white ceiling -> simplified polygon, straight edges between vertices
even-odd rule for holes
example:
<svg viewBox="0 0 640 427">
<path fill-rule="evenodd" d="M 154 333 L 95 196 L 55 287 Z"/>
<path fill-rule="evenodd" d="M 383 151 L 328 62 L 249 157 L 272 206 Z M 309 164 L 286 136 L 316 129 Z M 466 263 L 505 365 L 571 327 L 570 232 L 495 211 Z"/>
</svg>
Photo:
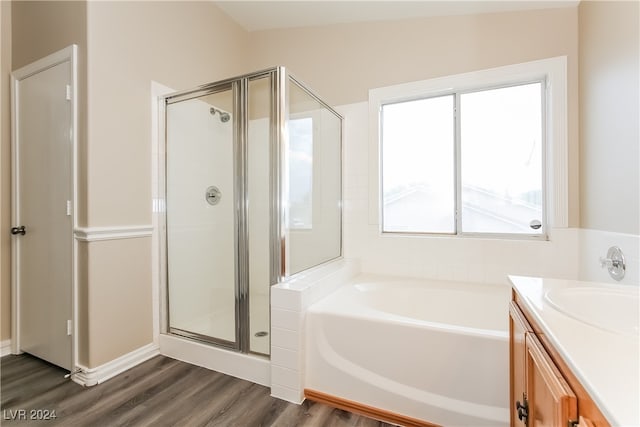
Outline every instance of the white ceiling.
<svg viewBox="0 0 640 427">
<path fill-rule="evenodd" d="M 391 20 L 435 16 L 461 15 L 565 7 L 578 5 L 579 0 L 528 0 L 494 1 L 476 0 L 472 1 L 452 0 L 445 1 L 419 0 L 408 1 L 400 0 L 353 0 L 279 1 L 262 0 L 258 1 L 213 1 L 226 13 L 248 31 L 326 25 L 344 23 Z"/>
</svg>

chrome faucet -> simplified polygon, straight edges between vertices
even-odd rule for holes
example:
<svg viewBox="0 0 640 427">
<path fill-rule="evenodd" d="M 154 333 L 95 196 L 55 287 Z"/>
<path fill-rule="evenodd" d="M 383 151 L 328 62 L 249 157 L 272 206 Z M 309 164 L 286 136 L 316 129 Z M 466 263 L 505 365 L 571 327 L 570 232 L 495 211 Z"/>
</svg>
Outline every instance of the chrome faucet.
<svg viewBox="0 0 640 427">
<path fill-rule="evenodd" d="M 621 249 L 616 246 L 611 246 L 607 252 L 606 258 L 599 257 L 600 264 L 602 268 L 607 268 L 611 277 L 619 282 L 623 277 L 624 279 L 626 268 L 625 259 Z"/>
</svg>

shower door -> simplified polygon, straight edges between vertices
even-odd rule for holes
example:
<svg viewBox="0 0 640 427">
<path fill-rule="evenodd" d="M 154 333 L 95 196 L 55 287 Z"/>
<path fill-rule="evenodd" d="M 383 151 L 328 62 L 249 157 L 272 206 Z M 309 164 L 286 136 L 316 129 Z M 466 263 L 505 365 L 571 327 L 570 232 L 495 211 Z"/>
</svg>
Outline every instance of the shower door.
<svg viewBox="0 0 640 427">
<path fill-rule="evenodd" d="M 249 353 L 270 355 L 270 285 L 278 282 L 272 260 L 271 241 L 279 216 L 273 203 L 276 186 L 273 182 L 277 147 L 273 119 L 276 108 L 274 95 L 275 70 L 268 70 L 170 95 L 165 100 L 165 135 L 166 139 L 165 166 L 166 228 L 167 332 Z"/>
<path fill-rule="evenodd" d="M 230 83 L 206 91 L 171 100 L 166 106 L 166 239 L 168 298 L 168 328 L 171 333 L 209 342 L 235 349 L 239 348 L 237 293 L 238 269 L 237 265 L 238 243 L 238 169 L 234 131 L 235 120 L 234 97 L 239 88 Z"/>
</svg>

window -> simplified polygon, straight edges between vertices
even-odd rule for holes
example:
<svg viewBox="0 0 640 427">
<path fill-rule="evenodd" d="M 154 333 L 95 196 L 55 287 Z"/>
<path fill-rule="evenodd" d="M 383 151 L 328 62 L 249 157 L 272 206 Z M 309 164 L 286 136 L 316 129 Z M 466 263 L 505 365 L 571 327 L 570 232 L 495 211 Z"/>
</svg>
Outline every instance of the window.
<svg viewBox="0 0 640 427">
<path fill-rule="evenodd" d="M 370 141 L 369 146 L 369 198 L 380 202 L 369 204 L 369 222 L 377 224 L 382 233 L 402 233 L 550 239 L 554 230 L 568 227 L 569 212 L 567 58 L 563 56 L 369 90 Z"/>
<path fill-rule="evenodd" d="M 461 224 L 462 232 L 532 234 L 543 234 L 543 186 L 542 161 L 543 157 L 542 82 L 460 94 L 460 154 Z"/>
<path fill-rule="evenodd" d="M 392 232 L 460 234 L 469 233 L 540 235 L 544 234 L 543 199 L 543 129 L 542 110 L 543 100 L 542 81 L 490 89 L 483 89 L 382 105 L 381 111 L 383 212 L 383 231 Z"/>
<path fill-rule="evenodd" d="M 546 237 L 548 217 L 555 226 L 566 226 L 566 86 L 566 63 L 563 57 L 464 75 L 373 90 L 370 96 L 373 118 L 374 108 L 378 119 L 381 197 L 381 228 L 383 232 Z M 554 115 L 546 116 L 550 109 L 547 104 L 555 108 Z"/>
<path fill-rule="evenodd" d="M 444 96 L 384 105 L 381 113 L 382 117 L 383 207 L 383 231 L 392 232 L 455 233 L 454 126 L 454 96 Z"/>
</svg>

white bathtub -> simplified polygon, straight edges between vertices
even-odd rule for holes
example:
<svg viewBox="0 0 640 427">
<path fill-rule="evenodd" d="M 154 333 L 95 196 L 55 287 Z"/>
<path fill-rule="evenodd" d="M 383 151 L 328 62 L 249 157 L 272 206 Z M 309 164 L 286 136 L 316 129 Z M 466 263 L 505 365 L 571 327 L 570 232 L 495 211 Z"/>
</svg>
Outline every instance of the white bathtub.
<svg viewBox="0 0 640 427">
<path fill-rule="evenodd" d="M 387 411 L 445 426 L 507 426 L 509 421 L 508 402 L 509 387 L 508 372 L 508 307 L 510 288 L 506 286 L 427 281 L 368 275 L 361 275 L 349 284 L 309 308 L 306 319 L 305 378 L 304 387 Z"/>
</svg>

